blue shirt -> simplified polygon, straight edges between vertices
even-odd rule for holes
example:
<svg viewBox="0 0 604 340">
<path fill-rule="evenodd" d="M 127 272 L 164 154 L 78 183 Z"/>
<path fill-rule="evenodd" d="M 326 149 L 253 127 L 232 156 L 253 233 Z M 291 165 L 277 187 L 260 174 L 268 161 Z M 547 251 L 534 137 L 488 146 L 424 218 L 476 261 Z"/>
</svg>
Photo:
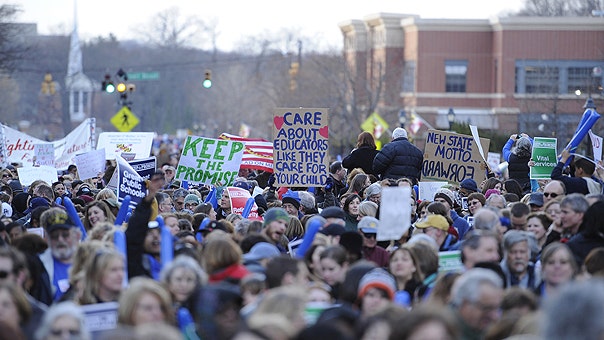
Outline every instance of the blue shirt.
<svg viewBox="0 0 604 340">
<path fill-rule="evenodd" d="M 53 257 L 54 275 L 52 284 L 56 290 L 54 296 L 54 301 L 58 301 L 62 296 L 70 287 L 69 280 L 69 269 L 72 265 L 69 263 L 64 263 L 58 260 Z"/>
</svg>

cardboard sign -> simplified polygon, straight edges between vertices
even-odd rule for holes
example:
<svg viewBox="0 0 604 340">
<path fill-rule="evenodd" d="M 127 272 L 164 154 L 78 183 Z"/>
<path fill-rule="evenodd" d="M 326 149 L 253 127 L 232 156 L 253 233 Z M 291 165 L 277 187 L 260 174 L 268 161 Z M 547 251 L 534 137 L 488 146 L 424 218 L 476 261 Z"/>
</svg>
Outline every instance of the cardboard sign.
<svg viewBox="0 0 604 340">
<path fill-rule="evenodd" d="M 59 170 L 66 170 L 70 164 L 74 164 L 73 158 L 78 154 L 92 150 L 92 138 L 95 128 L 95 118 L 88 118 L 64 138 L 53 142 L 55 159 L 54 167 Z M 46 144 L 47 142 L 33 137 L 19 131 L 6 126 L 2 126 L 5 140 L 6 152 L 9 162 L 21 163 L 25 166 L 33 165 L 34 149 L 34 144 Z"/>
<path fill-rule="evenodd" d="M 557 163 L 557 139 L 553 138 L 535 137 L 533 142 L 532 155 L 531 155 L 534 165 L 530 169 L 530 179 L 550 179 L 552 170 L 553 170 Z"/>
<path fill-rule="evenodd" d="M 105 172 L 105 149 L 97 149 L 99 150 L 94 150 L 75 156 L 74 161 L 77 167 L 79 176 L 81 180 L 97 177 L 99 173 Z"/>
<path fill-rule="evenodd" d="M 289 186 L 320 187 L 324 186 L 328 177 L 329 160 L 327 156 L 328 148 L 328 109 L 308 108 L 310 109 L 277 109 L 273 120 L 274 132 L 273 148 L 274 152 L 274 159 L 275 186 Z"/>
<path fill-rule="evenodd" d="M 58 181 L 57 169 L 53 167 L 45 166 L 40 166 L 38 167 L 31 167 L 17 168 L 20 183 L 24 186 L 28 186 L 32 184 L 35 180 L 42 180 L 49 184 L 51 184 Z"/>
<path fill-rule="evenodd" d="M 242 159 L 244 150 L 244 143 L 242 142 L 217 139 L 193 136 L 187 136 L 177 168 L 175 179 L 191 183 L 210 184 L 218 186 L 231 185 L 237 176 Z"/>
<path fill-rule="evenodd" d="M 34 144 L 34 166 L 47 166 L 54 167 L 55 155 L 54 145 L 49 143 L 43 144 Z"/>
<path fill-rule="evenodd" d="M 473 137 L 471 136 L 436 130 L 428 130 L 425 146 L 421 180 L 425 181 L 445 181 L 457 185 L 466 178 L 473 178 L 478 184 L 486 179 L 486 172 L 487 166 Z M 482 150 L 488 150 L 490 142 L 488 139 L 480 138 Z"/>
<path fill-rule="evenodd" d="M 105 132 L 100 134 L 97 144 L 97 150 L 104 148 L 106 151 L 106 160 L 118 159 L 116 158 L 123 153 L 134 153 L 137 159 L 150 157 L 154 134 L 153 132 Z"/>
<path fill-rule="evenodd" d="M 229 194 L 231 205 L 231 213 L 233 213 L 241 215 L 247 202 L 251 195 L 247 190 L 241 188 L 235 187 L 227 187 L 223 190 L 227 190 Z M 258 213 L 258 208 L 255 202 L 248 216 L 248 219 L 257 220 L 261 219 Z"/>
<path fill-rule="evenodd" d="M 117 188 L 118 202 L 122 202 L 127 195 L 131 196 L 130 206 L 133 210 L 141 201 L 146 195 L 147 190 L 145 181 L 132 167 L 129 163 L 119 156 L 116 158 L 117 164 L 116 170 L 118 179 Z"/>
<path fill-rule="evenodd" d="M 80 307 L 84 313 L 84 321 L 87 328 L 91 333 L 93 339 L 98 339 L 103 332 L 117 328 L 118 311 L 119 305 L 117 302 L 108 302 L 106 303 L 100 303 L 80 306 Z"/>
<path fill-rule="evenodd" d="M 427 182 L 421 181 L 417 184 L 419 184 L 419 200 L 423 201 L 425 200 L 432 201 L 437 190 L 446 185 L 448 185 L 448 182 L 441 182 L 443 181 L 435 182 Z"/>
<path fill-rule="evenodd" d="M 411 222 L 411 189 L 408 187 L 383 187 L 381 194 L 382 196 L 380 208 L 379 225 L 377 232 L 377 241 L 398 240 L 406 233 L 410 226 Z"/>
</svg>

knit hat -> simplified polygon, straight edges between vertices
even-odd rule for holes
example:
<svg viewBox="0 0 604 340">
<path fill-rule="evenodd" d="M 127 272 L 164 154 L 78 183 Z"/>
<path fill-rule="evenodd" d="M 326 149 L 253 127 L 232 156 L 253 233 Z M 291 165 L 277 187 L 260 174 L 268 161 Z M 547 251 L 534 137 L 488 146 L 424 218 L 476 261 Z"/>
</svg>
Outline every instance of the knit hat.
<svg viewBox="0 0 604 340">
<path fill-rule="evenodd" d="M 473 192 L 477 192 L 478 190 L 476 182 L 471 178 L 466 178 L 460 183 L 460 187 L 469 191 Z"/>
<path fill-rule="evenodd" d="M 288 190 L 287 192 L 283 194 L 282 199 L 282 203 L 289 203 L 293 205 L 296 209 L 299 209 L 300 205 L 300 197 L 298 193 L 296 191 Z"/>
<path fill-rule="evenodd" d="M 432 214 L 434 215 L 428 215 L 426 219 L 422 221 L 418 222 L 415 223 L 415 227 L 420 229 L 424 229 L 430 227 L 434 227 L 448 232 L 449 228 L 449 224 L 445 217 L 442 216 L 437 214 Z"/>
<path fill-rule="evenodd" d="M 281 254 L 278 248 L 274 245 L 270 243 L 266 242 L 259 242 L 252 247 L 249 252 L 243 255 L 243 259 L 247 261 L 257 261 L 274 257 L 278 256 Z"/>
<path fill-rule="evenodd" d="M 184 200 L 184 204 L 191 203 L 195 203 L 199 204 L 201 203 L 199 198 L 197 195 L 193 194 L 188 194 L 185 198 Z"/>
<path fill-rule="evenodd" d="M 453 201 L 454 203 L 454 196 L 452 191 L 446 188 L 439 188 L 436 192 L 434 196 L 434 199 L 438 198 L 442 198 L 446 200 L 450 207 L 451 208 L 455 207 L 454 206 Z"/>
<path fill-rule="evenodd" d="M 285 210 L 285 209 L 278 207 L 274 207 L 267 210 L 263 217 L 264 221 L 262 226 L 266 226 L 270 224 L 271 222 L 279 220 L 283 220 L 287 222 L 289 222 L 290 218 L 290 216 Z"/>
<path fill-rule="evenodd" d="M 400 127 L 398 127 L 393 131 L 392 135 L 392 139 L 405 138 L 407 138 L 407 133 L 405 129 Z"/>
<path fill-rule="evenodd" d="M 338 224 L 332 223 L 322 228 L 319 232 L 325 235 L 330 236 L 341 236 L 347 230 L 342 226 Z"/>
<path fill-rule="evenodd" d="M 365 216 L 359 221 L 358 226 L 358 228 L 361 232 L 369 234 L 370 233 L 377 233 L 377 230 L 379 226 L 379 220 L 374 217 L 370 216 Z"/>
<path fill-rule="evenodd" d="M 380 183 L 377 183 L 377 182 L 368 186 L 365 190 L 365 195 L 367 198 L 374 195 L 380 194 L 382 189 Z"/>
<path fill-rule="evenodd" d="M 488 199 L 491 195 L 495 194 L 499 195 L 502 193 L 499 190 L 495 189 L 488 189 L 485 193 L 485 198 Z"/>
<path fill-rule="evenodd" d="M 339 207 L 333 206 L 332 206 L 324 208 L 320 213 L 320 216 L 327 219 L 328 218 L 339 218 L 344 220 L 346 219 L 346 215 L 343 209 Z"/>
<path fill-rule="evenodd" d="M 391 301 L 394 299 L 394 295 L 396 290 L 396 283 L 394 277 L 385 270 L 381 268 L 375 268 L 370 271 L 364 275 L 361 279 L 359 283 L 358 293 L 358 297 L 361 298 L 365 295 L 370 288 L 376 288 L 385 291 Z"/>
<path fill-rule="evenodd" d="M 8 186 L 12 189 L 13 193 L 13 195 L 16 195 L 18 193 L 23 192 L 23 188 L 20 182 L 20 181 L 12 179 L 8 184 Z"/>
</svg>

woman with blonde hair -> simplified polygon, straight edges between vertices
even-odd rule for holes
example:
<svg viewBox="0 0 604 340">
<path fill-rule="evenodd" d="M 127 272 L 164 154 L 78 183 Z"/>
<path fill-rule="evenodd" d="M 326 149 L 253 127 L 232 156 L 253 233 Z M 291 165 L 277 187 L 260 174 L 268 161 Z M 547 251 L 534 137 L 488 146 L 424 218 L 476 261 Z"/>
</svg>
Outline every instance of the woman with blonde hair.
<svg viewBox="0 0 604 340">
<path fill-rule="evenodd" d="M 289 221 L 284 234 L 290 242 L 291 241 L 298 239 L 303 238 L 303 237 L 305 233 L 305 229 L 300 220 L 296 217 L 292 216 Z"/>
<path fill-rule="evenodd" d="M 241 279 L 250 273 L 242 263 L 242 252 L 239 246 L 225 232 L 223 235 L 215 237 L 208 237 L 207 241 L 204 246 L 202 254 L 203 258 L 203 267 L 210 276 L 209 283 L 215 283 L 224 281 L 236 284 L 239 284 Z"/>
<path fill-rule="evenodd" d="M 248 325 L 250 329 L 265 336 L 268 339 L 275 339 L 284 340 L 294 338 L 305 326 L 304 312 L 306 305 L 306 291 L 298 287 L 288 286 L 284 286 L 269 290 L 264 297 L 255 311 L 251 315 L 248 320 Z"/>
<path fill-rule="evenodd" d="M 365 216 L 377 217 L 377 215 L 378 205 L 375 203 L 371 201 L 362 201 L 359 205 L 358 209 L 358 213 L 357 220 L 360 220 L 359 221 Z"/>
<path fill-rule="evenodd" d="M 82 295 L 78 297 L 78 302 L 82 305 L 117 301 L 122 290 L 125 273 L 125 264 L 123 255 L 116 250 L 108 248 L 99 250 L 89 260 L 84 272 Z"/>
<path fill-rule="evenodd" d="M 9 282 L 2 282 L 0 285 L 0 321 L 4 323 L 15 331 L 18 331 L 22 326 L 28 322 L 31 316 L 32 312 L 31 306 L 23 290 Z"/>
<path fill-rule="evenodd" d="M 133 326 L 137 326 L 152 323 L 164 323 L 170 325 L 174 325 L 174 314 L 171 307 L 172 303 L 169 293 L 157 282 L 149 278 L 141 277 L 131 279 L 129 287 L 122 293 L 119 300 L 118 317 L 118 323 L 122 325 Z"/>
</svg>

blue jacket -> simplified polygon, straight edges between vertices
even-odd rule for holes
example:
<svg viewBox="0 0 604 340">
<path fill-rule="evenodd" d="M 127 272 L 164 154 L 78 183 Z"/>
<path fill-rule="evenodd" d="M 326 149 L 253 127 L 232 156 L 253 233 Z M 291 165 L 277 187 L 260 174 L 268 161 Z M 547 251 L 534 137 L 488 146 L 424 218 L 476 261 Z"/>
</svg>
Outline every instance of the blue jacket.
<svg viewBox="0 0 604 340">
<path fill-rule="evenodd" d="M 407 138 L 402 137 L 393 140 L 384 146 L 380 152 L 375 156 L 373 164 L 373 175 L 380 175 L 380 179 L 397 179 L 405 177 L 412 179 L 417 183 L 420 179 L 423 162 L 423 152 L 409 142 Z"/>
</svg>

